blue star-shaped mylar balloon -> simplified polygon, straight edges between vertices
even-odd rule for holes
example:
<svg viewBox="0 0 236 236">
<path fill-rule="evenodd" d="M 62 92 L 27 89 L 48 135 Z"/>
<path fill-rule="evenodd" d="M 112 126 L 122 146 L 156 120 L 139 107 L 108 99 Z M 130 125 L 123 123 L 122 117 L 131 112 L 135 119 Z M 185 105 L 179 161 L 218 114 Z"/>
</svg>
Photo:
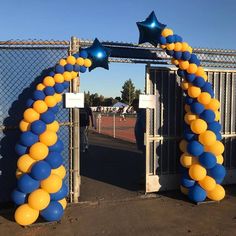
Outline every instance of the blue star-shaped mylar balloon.
<svg viewBox="0 0 236 236">
<path fill-rule="evenodd" d="M 140 34 L 139 40 L 139 44 L 146 43 L 144 42 L 148 42 L 150 43 L 156 47 L 158 45 L 160 37 L 162 30 L 167 26 L 159 22 L 158 21 L 154 12 L 153 10 L 152 13 L 147 17 L 145 21 L 139 22 L 137 22 L 137 24 Z"/>
<path fill-rule="evenodd" d="M 90 71 L 97 67 L 101 67 L 105 69 L 109 70 L 108 62 L 108 58 L 111 52 L 111 50 L 107 48 L 106 48 L 101 44 L 97 38 L 96 37 L 91 47 L 85 49 L 88 53 L 88 57 L 91 59 L 92 63 L 91 67 L 89 67 L 89 71 Z"/>
</svg>

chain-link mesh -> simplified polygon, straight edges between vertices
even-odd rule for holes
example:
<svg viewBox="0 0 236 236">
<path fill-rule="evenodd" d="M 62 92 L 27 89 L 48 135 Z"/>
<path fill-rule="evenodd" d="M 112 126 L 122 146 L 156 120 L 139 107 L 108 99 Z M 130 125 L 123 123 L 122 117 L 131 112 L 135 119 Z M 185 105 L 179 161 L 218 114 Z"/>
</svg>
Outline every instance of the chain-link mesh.
<svg viewBox="0 0 236 236">
<path fill-rule="evenodd" d="M 69 42 L 63 41 L 34 41 L 11 41 L 0 43 L 0 119 L 1 131 L 0 136 L 1 140 L 0 159 L 0 202 L 9 201 L 10 194 L 15 185 L 16 180 L 15 176 L 17 156 L 14 150 L 15 145 L 19 138 L 20 132 L 18 128 L 19 123 L 23 117 L 23 113 L 26 108 L 26 100 L 31 97 L 32 93 L 35 89 L 35 87 L 51 69 L 59 59 L 67 56 Z M 69 187 L 69 126 L 67 125 L 60 126 L 59 137 L 63 142 L 65 147 L 63 152 L 64 162 L 67 172 L 66 182 Z M 58 122 L 65 124 L 69 124 L 69 113 L 67 109 L 63 109 L 60 103 L 60 109 L 57 115 Z"/>
</svg>

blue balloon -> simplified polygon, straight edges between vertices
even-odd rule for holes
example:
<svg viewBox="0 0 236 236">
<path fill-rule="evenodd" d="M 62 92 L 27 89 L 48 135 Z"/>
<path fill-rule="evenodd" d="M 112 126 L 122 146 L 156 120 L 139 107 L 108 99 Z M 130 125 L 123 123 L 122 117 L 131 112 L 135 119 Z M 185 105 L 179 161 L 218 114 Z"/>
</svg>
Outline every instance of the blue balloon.
<svg viewBox="0 0 236 236">
<path fill-rule="evenodd" d="M 200 118 L 204 120 L 208 123 L 210 123 L 214 121 L 215 119 L 215 114 L 212 110 L 206 109 L 208 110 L 204 110 L 200 115 Z"/>
<path fill-rule="evenodd" d="M 48 96 L 56 94 L 55 93 L 55 91 L 53 87 L 49 86 L 48 86 L 44 89 L 44 93 Z"/>
<path fill-rule="evenodd" d="M 17 205 L 21 205 L 27 202 L 27 194 L 20 191 L 16 189 L 11 193 L 11 198 L 13 202 Z"/>
<path fill-rule="evenodd" d="M 174 51 L 173 57 L 178 60 L 181 59 L 182 55 L 182 52 L 180 51 Z"/>
<path fill-rule="evenodd" d="M 67 71 L 72 72 L 74 67 L 72 66 L 74 65 L 67 63 L 69 64 L 67 64 L 64 66 L 64 70 Z"/>
<path fill-rule="evenodd" d="M 33 133 L 37 135 L 39 135 L 43 133 L 46 129 L 46 125 L 43 121 L 39 120 L 32 122 L 30 128 Z"/>
<path fill-rule="evenodd" d="M 89 66 L 89 71 L 90 71 L 97 67 L 101 67 L 108 70 L 109 69 L 108 62 L 108 58 L 110 54 L 110 49 L 106 48 L 101 44 L 97 38 L 96 38 L 93 43 L 92 46 L 86 49 L 88 53 L 90 60 L 91 58 L 92 64 L 90 68 Z M 81 66 L 80 68 L 80 73 L 81 71 Z"/>
<path fill-rule="evenodd" d="M 85 59 L 88 58 L 88 54 L 86 50 L 82 49 L 79 53 L 79 57 L 81 57 Z"/>
<path fill-rule="evenodd" d="M 161 45 L 165 45 L 167 42 L 166 38 L 162 36 L 160 36 L 160 43 Z"/>
<path fill-rule="evenodd" d="M 48 109 L 48 111 L 49 111 L 55 114 L 59 111 L 59 107 L 60 106 L 56 105 L 55 106 Z"/>
<path fill-rule="evenodd" d="M 52 123 L 55 119 L 55 116 L 53 112 L 49 110 L 47 111 L 46 112 L 41 114 L 40 119 L 47 124 L 48 124 Z"/>
<path fill-rule="evenodd" d="M 186 139 L 188 141 L 195 140 L 196 136 L 195 137 L 195 133 L 193 133 L 191 129 L 188 127 L 189 128 L 185 128 L 183 132 L 183 136 L 185 140 Z"/>
<path fill-rule="evenodd" d="M 76 59 L 79 58 L 79 53 L 75 53 L 71 55 L 74 56 Z"/>
<path fill-rule="evenodd" d="M 45 161 L 47 161 L 51 167 L 52 168 L 54 169 L 57 168 L 63 164 L 63 158 L 61 154 L 59 153 L 61 152 L 50 152 L 46 158 Z"/>
<path fill-rule="evenodd" d="M 52 200 L 54 201 L 58 201 L 66 197 L 67 197 L 68 193 L 68 189 L 67 185 L 63 182 L 61 189 L 57 192 L 52 194 L 50 194 L 51 202 Z"/>
<path fill-rule="evenodd" d="M 226 173 L 225 167 L 222 165 L 217 163 L 214 167 L 208 170 L 208 175 L 212 177 L 216 180 L 219 181 L 223 181 L 224 177 L 225 177 Z"/>
<path fill-rule="evenodd" d="M 151 44 L 156 47 L 160 42 L 160 38 L 162 31 L 166 26 L 158 21 L 154 12 L 153 10 L 151 13 L 144 21 L 136 23 L 138 27 L 139 31 L 139 44 L 146 43 L 144 42 L 148 42 Z"/>
<path fill-rule="evenodd" d="M 57 83 L 54 85 L 54 89 L 56 93 L 62 93 L 64 91 L 64 87 L 61 83 Z"/>
<path fill-rule="evenodd" d="M 52 70 L 51 73 L 50 71 L 48 75 L 52 77 L 54 77 L 55 74 Z"/>
<path fill-rule="evenodd" d="M 50 146 L 49 147 L 49 151 L 52 152 L 62 152 L 64 148 L 64 146 L 63 142 L 59 139 L 58 140 L 54 145 Z"/>
<path fill-rule="evenodd" d="M 170 35 L 166 37 L 166 41 L 168 44 L 173 43 L 174 43 L 175 39 L 176 38 L 172 35 Z"/>
<path fill-rule="evenodd" d="M 192 155 L 198 157 L 196 156 L 200 156 L 204 151 L 204 148 L 202 144 L 201 144 L 197 141 L 192 141 L 188 143 L 187 148 L 187 152 Z"/>
<path fill-rule="evenodd" d="M 187 105 L 191 105 L 193 103 L 194 99 L 188 96 L 185 97 L 185 102 Z"/>
<path fill-rule="evenodd" d="M 84 66 L 80 66 L 79 72 L 80 71 L 81 73 L 85 73 L 87 68 Z"/>
<path fill-rule="evenodd" d="M 216 165 L 217 161 L 216 157 L 215 156 L 215 155 L 210 152 L 204 152 L 204 153 L 200 155 L 199 160 L 200 164 L 206 168 L 206 169 L 210 169 L 214 167 Z"/>
<path fill-rule="evenodd" d="M 63 209 L 62 205 L 56 201 L 51 201 L 47 207 L 48 208 L 46 208 L 40 212 L 40 214 L 45 220 L 50 222 L 53 221 L 59 221 L 62 217 L 64 212 Z"/>
<path fill-rule="evenodd" d="M 178 69 L 177 72 L 178 76 L 183 77 L 185 76 L 184 70 Z"/>
<path fill-rule="evenodd" d="M 222 127 L 220 123 L 216 121 L 214 121 L 208 124 L 208 130 L 210 130 L 214 132 L 215 133 L 217 133 L 221 131 L 221 127 Z"/>
<path fill-rule="evenodd" d="M 60 73 L 60 74 L 64 73 L 65 69 L 64 71 L 64 66 L 60 65 L 56 65 L 55 67 L 55 71 L 56 73 Z"/>
<path fill-rule="evenodd" d="M 191 112 L 196 114 L 199 115 L 203 112 L 205 108 L 204 105 L 200 104 L 202 103 L 197 102 L 193 102 L 190 106 L 190 108 Z"/>
<path fill-rule="evenodd" d="M 31 132 L 31 131 L 28 131 L 21 133 L 20 138 L 20 143 L 25 146 L 28 147 L 32 146 L 32 145 L 38 141 L 38 136 Z"/>
<path fill-rule="evenodd" d="M 49 164 L 45 161 L 37 161 L 33 166 L 31 169 L 31 171 L 30 176 L 35 179 L 38 180 L 42 180 L 48 178 L 51 173 L 51 168 Z"/>
<path fill-rule="evenodd" d="M 76 64 L 73 66 L 73 70 L 76 72 L 80 72 L 80 66 Z"/>
<path fill-rule="evenodd" d="M 27 109 L 28 108 L 32 107 L 32 106 L 35 101 L 32 99 L 27 99 L 26 104 Z"/>
<path fill-rule="evenodd" d="M 196 185 L 190 188 L 189 191 L 188 195 L 191 201 L 192 200 L 194 202 L 203 202 L 206 198 L 206 191 L 197 184 Z"/>
<path fill-rule="evenodd" d="M 186 78 L 188 82 L 192 83 L 194 80 L 196 76 L 195 75 L 195 74 L 186 73 L 185 78 Z"/>
<path fill-rule="evenodd" d="M 166 53 L 167 55 L 172 56 L 174 55 L 174 50 L 168 50 L 167 48 Z"/>
<path fill-rule="evenodd" d="M 199 76 L 197 76 L 192 83 L 194 84 L 192 85 L 194 85 L 201 88 L 202 87 L 204 86 L 206 82 L 205 82 L 204 78 L 203 78 Z"/>
<path fill-rule="evenodd" d="M 70 83 L 68 82 L 70 81 L 66 81 L 61 84 L 63 85 L 65 89 L 69 88 Z"/>
<path fill-rule="evenodd" d="M 44 100 L 45 96 L 44 92 L 40 90 L 35 90 L 33 93 L 33 99 L 36 100 Z"/>
<path fill-rule="evenodd" d="M 175 38 L 175 42 L 183 42 L 183 40 L 181 36 L 175 34 L 174 36 Z"/>
<path fill-rule="evenodd" d="M 18 143 L 17 143 L 15 147 L 15 152 L 20 156 L 24 155 L 24 154 L 28 153 L 29 148 L 25 146 Z"/>
<path fill-rule="evenodd" d="M 182 60 L 188 61 L 188 59 L 189 61 L 191 57 L 191 53 L 187 51 L 184 51 L 182 54 Z"/>
<path fill-rule="evenodd" d="M 191 178 L 188 173 L 189 172 L 185 172 L 182 177 L 181 180 L 181 185 L 184 187 L 189 188 L 193 186 L 194 186 L 195 182 L 192 178 L 191 180 Z"/>
<path fill-rule="evenodd" d="M 207 91 L 212 90 L 212 84 L 209 82 L 205 82 L 205 83 L 201 90 L 204 92 L 209 92 Z"/>
<path fill-rule="evenodd" d="M 218 141 L 221 141 L 222 140 L 222 136 L 221 133 L 215 133 Z"/>
<path fill-rule="evenodd" d="M 190 58 L 189 62 L 197 65 L 198 66 L 200 66 L 200 61 L 195 54 L 191 54 L 191 58 Z"/>
<path fill-rule="evenodd" d="M 27 174 L 23 174 L 18 180 L 17 182 L 17 186 L 20 191 L 26 193 L 30 193 L 37 189 L 38 187 L 39 189 L 40 182 L 32 178 Z"/>
</svg>

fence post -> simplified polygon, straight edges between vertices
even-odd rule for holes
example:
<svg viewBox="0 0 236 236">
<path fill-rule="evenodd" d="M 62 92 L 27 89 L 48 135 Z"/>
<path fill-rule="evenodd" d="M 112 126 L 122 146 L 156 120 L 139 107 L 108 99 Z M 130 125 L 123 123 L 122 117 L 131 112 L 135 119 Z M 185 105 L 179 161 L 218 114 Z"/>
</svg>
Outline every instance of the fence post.
<svg viewBox="0 0 236 236">
<path fill-rule="evenodd" d="M 72 146 L 73 144 L 72 151 L 72 179 L 73 197 L 72 201 L 77 204 L 80 194 L 80 183 L 81 185 L 80 176 L 80 139 L 79 118 L 79 109 L 77 108 L 73 108 L 72 111 Z M 71 43 L 70 54 L 75 53 L 79 48 L 79 43 L 76 37 L 71 37 Z M 79 74 L 78 77 L 74 79 L 73 80 L 71 84 L 73 94 L 79 92 Z"/>
<path fill-rule="evenodd" d="M 115 120 L 116 116 L 115 118 L 115 112 L 113 115 L 113 138 L 115 138 L 116 137 L 115 130 L 116 121 Z"/>
</svg>

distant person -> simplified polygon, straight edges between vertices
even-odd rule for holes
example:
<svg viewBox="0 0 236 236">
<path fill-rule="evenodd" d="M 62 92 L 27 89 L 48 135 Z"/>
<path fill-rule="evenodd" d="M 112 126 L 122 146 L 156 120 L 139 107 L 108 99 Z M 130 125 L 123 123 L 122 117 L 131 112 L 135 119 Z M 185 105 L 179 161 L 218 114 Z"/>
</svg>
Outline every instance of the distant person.
<svg viewBox="0 0 236 236">
<path fill-rule="evenodd" d="M 146 131 L 146 110 L 144 109 L 140 109 L 139 106 L 139 99 L 134 99 L 132 103 L 133 108 L 136 113 L 137 116 L 134 130 L 135 134 L 136 142 L 138 150 L 141 150 L 143 153 L 144 155 L 145 151 L 144 138 L 144 134 Z"/>
<path fill-rule="evenodd" d="M 80 138 L 81 148 L 82 152 L 84 152 L 88 150 L 89 146 L 88 136 L 88 132 L 90 124 L 90 120 L 91 122 L 92 127 L 94 127 L 94 124 L 92 111 L 90 107 L 86 104 L 85 103 L 84 108 L 79 109 L 80 121 Z"/>
<path fill-rule="evenodd" d="M 119 109 L 120 117 L 120 121 L 126 121 L 126 117 L 124 116 L 126 115 L 125 106 L 123 106 Z"/>
</svg>

